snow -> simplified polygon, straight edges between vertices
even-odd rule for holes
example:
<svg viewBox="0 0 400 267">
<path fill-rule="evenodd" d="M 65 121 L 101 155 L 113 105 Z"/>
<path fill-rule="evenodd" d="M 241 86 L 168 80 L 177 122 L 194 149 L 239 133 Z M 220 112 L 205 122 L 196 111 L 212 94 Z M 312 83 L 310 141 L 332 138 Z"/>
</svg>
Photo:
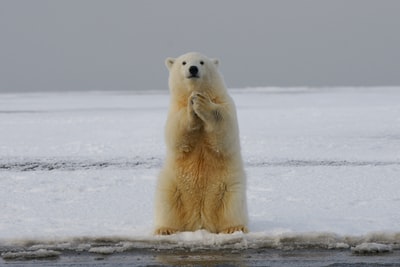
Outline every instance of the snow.
<svg viewBox="0 0 400 267">
<path fill-rule="evenodd" d="M 153 204 L 156 178 L 165 154 L 164 127 L 169 101 L 168 92 L 116 92 L 5 94 L 0 95 L 0 252 L 8 250 L 3 247 L 30 246 L 51 251 L 65 246 L 69 249 L 106 253 L 120 252 L 133 247 L 158 248 L 246 248 L 269 247 L 273 248 L 304 247 L 349 248 L 365 243 L 400 244 L 400 194 L 400 88 L 251 88 L 230 90 L 237 106 L 243 156 L 248 179 L 248 197 L 250 228 L 250 234 L 214 235 L 202 230 L 165 237 L 152 236 Z M 94 246 L 99 240 L 108 240 L 104 246 Z"/>
</svg>

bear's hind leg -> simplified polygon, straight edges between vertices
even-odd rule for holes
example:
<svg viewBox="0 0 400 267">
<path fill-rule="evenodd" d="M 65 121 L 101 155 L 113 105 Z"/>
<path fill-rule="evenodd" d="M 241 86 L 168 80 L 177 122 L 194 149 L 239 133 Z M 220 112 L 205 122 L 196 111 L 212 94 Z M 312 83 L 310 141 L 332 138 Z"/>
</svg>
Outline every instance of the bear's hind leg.
<svg viewBox="0 0 400 267">
<path fill-rule="evenodd" d="M 183 230 L 184 226 L 182 222 L 184 221 L 184 213 L 183 206 L 181 198 L 181 194 L 176 184 L 170 181 L 169 184 L 161 182 L 158 186 L 157 191 L 156 205 L 155 220 L 156 229 L 154 233 L 157 235 L 169 235 Z"/>
<path fill-rule="evenodd" d="M 239 184 L 227 186 L 221 200 L 220 211 L 217 213 L 222 215 L 218 225 L 218 233 L 222 233 L 229 234 L 239 231 L 246 233 L 248 232 L 247 223 L 247 208 L 245 194 L 243 186 Z"/>
</svg>

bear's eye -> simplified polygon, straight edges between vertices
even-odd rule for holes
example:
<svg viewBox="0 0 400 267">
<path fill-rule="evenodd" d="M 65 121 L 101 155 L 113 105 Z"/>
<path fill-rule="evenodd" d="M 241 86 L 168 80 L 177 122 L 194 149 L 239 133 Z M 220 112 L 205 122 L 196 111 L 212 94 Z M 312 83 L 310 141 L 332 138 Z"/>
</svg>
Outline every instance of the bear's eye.
<svg viewBox="0 0 400 267">
<path fill-rule="evenodd" d="M 186 65 L 186 61 L 184 61 L 183 60 L 182 65 Z"/>
<path fill-rule="evenodd" d="M 203 65 L 204 65 L 204 61 L 200 61 L 200 64 Z"/>
</svg>

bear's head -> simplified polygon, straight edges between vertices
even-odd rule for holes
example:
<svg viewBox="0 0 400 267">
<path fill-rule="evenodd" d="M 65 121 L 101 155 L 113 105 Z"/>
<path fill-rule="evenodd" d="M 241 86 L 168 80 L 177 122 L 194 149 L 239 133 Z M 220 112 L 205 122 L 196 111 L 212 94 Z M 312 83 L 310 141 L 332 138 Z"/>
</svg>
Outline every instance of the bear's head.
<svg viewBox="0 0 400 267">
<path fill-rule="evenodd" d="M 225 88 L 222 78 L 217 68 L 219 63 L 218 59 L 211 59 L 205 56 L 195 52 L 191 52 L 183 55 L 177 58 L 167 58 L 165 63 L 170 73 L 169 76 L 169 85 L 170 89 L 173 94 L 182 94 L 187 95 L 194 91 L 213 91 L 220 90 Z"/>
</svg>

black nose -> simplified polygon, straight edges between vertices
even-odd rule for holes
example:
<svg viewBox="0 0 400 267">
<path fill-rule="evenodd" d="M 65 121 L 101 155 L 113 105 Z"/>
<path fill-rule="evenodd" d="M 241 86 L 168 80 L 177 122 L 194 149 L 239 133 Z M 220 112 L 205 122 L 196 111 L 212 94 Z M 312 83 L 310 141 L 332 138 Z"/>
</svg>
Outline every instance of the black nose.
<svg viewBox="0 0 400 267">
<path fill-rule="evenodd" d="M 195 66 L 191 66 L 189 69 L 190 74 L 194 76 L 198 74 L 198 68 Z"/>
</svg>

